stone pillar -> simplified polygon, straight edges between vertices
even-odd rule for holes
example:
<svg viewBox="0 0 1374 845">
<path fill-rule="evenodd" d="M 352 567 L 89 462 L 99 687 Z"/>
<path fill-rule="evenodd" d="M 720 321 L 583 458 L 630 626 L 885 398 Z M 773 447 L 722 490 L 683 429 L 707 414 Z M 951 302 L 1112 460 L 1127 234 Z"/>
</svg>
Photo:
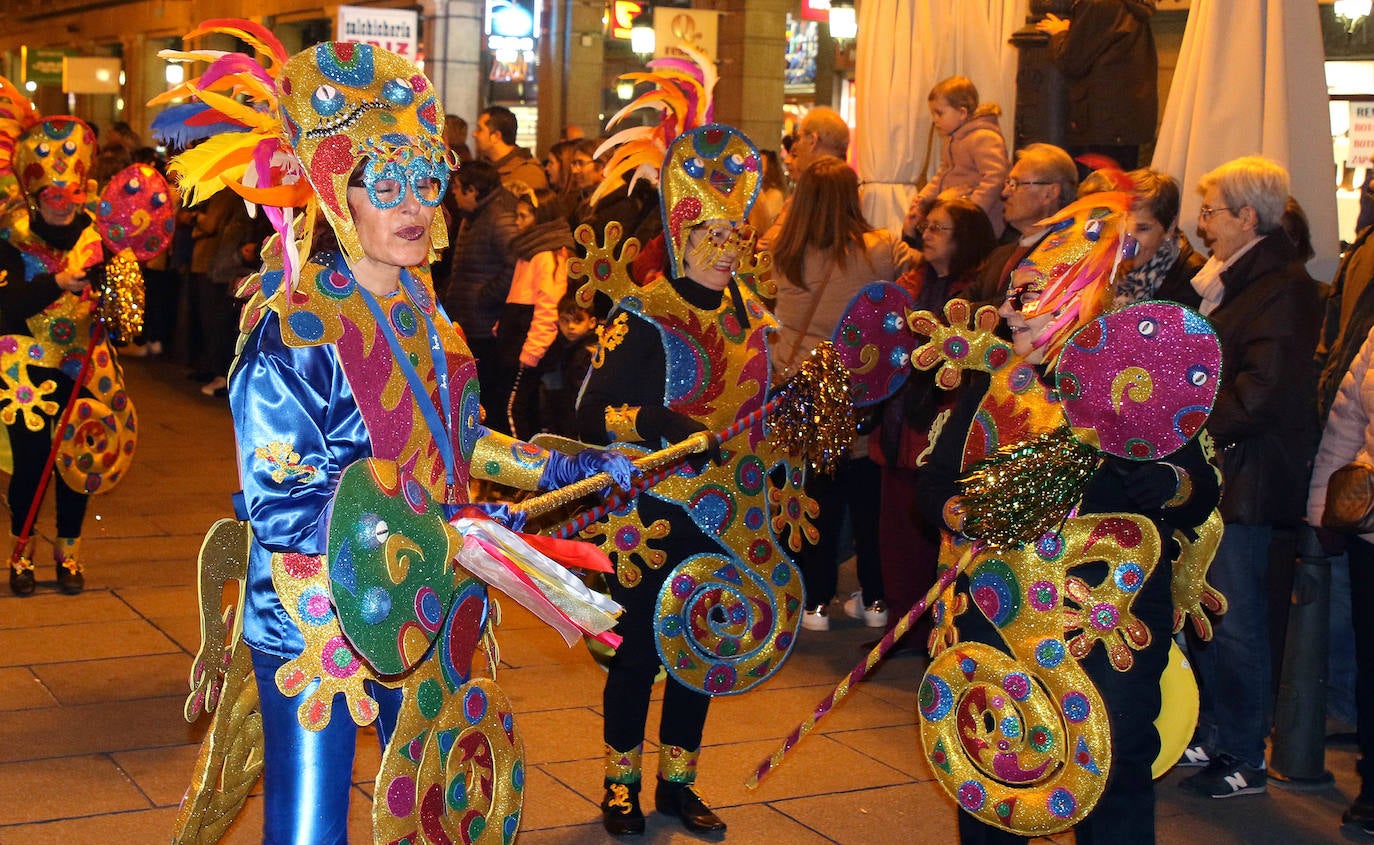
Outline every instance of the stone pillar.
<svg viewBox="0 0 1374 845">
<path fill-rule="evenodd" d="M 544 14 L 539 24 L 537 105 L 539 118 L 537 126 L 536 155 L 543 155 L 557 140 L 564 121 L 564 105 L 565 65 L 567 53 L 568 3 L 564 2 L 549 2 L 544 7 Z"/>
<path fill-rule="evenodd" d="M 481 54 L 483 35 L 483 3 L 478 0 L 433 0 L 433 16 L 429 18 L 431 51 L 426 60 L 426 73 L 434 84 L 446 111 L 464 118 L 471 127 L 475 126 L 478 114 L 484 106 L 481 100 L 482 81 L 481 70 Z"/>
<path fill-rule="evenodd" d="M 581 127 L 587 137 L 596 138 L 603 130 L 603 113 L 604 35 L 602 17 L 603 5 L 588 3 L 583 0 L 561 0 L 562 14 L 566 15 L 567 27 L 563 33 L 565 56 L 562 84 L 562 118 L 556 120 L 541 112 L 541 126 L 547 121 L 554 126 L 555 138 L 563 125 L 574 124 Z M 545 79 L 540 79 L 540 87 L 545 86 Z"/>
<path fill-rule="evenodd" d="M 783 122 L 786 14 L 796 4 L 790 0 L 715 0 L 711 4 L 697 3 L 700 8 L 712 8 L 723 13 L 718 32 L 719 81 L 715 91 L 715 120 L 740 128 L 761 148 L 778 148 Z"/>
</svg>

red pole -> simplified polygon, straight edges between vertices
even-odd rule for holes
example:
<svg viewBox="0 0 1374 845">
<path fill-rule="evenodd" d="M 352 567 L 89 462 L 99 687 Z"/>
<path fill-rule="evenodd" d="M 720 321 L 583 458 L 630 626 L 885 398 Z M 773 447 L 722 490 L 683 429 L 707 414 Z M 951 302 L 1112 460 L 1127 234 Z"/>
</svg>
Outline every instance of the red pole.
<svg viewBox="0 0 1374 845">
<path fill-rule="evenodd" d="M 89 368 L 95 348 L 103 339 L 103 324 L 97 318 L 93 324 L 90 340 L 73 388 L 64 408 L 58 425 L 54 433 L 53 441 L 23 526 L 10 556 L 11 568 L 22 556 L 22 552 L 28 541 L 52 472 L 60 445 L 62 434 L 70 420 L 77 399 Z"/>
</svg>

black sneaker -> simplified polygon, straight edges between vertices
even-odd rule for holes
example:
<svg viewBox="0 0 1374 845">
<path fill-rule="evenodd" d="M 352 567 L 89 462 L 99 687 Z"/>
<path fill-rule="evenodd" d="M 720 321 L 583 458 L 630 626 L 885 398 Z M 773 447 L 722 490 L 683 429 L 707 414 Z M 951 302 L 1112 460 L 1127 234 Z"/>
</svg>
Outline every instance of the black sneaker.
<svg viewBox="0 0 1374 845">
<path fill-rule="evenodd" d="M 1254 768 L 1227 753 L 1223 752 L 1216 755 L 1203 770 L 1181 781 L 1179 786 L 1191 792 L 1213 798 L 1228 798 L 1242 795 L 1263 794 L 1267 791 L 1267 772 L 1262 768 Z"/>
<path fill-rule="evenodd" d="M 1211 761 L 1211 757 L 1206 747 L 1200 744 L 1190 744 L 1184 751 L 1182 755 L 1176 763 L 1176 767 L 1206 767 Z"/>
</svg>

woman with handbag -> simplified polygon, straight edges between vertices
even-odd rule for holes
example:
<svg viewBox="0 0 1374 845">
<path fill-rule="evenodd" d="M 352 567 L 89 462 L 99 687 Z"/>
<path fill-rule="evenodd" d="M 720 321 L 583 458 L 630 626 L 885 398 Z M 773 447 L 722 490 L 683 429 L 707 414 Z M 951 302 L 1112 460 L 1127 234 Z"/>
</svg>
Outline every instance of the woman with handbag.
<svg viewBox="0 0 1374 845">
<path fill-rule="evenodd" d="M 1374 332 L 1370 333 L 1344 376 L 1324 428 L 1309 487 L 1308 522 L 1323 535 L 1323 546 L 1331 545 L 1331 531 L 1347 535 L 1346 549 L 1350 563 L 1350 591 L 1356 663 L 1357 738 L 1361 758 L 1355 764 L 1362 783 L 1358 796 L 1342 817 L 1342 823 L 1374 835 L 1374 618 L 1362 610 L 1374 605 L 1374 528 L 1368 492 L 1374 479 L 1374 382 Z"/>
<path fill-rule="evenodd" d="M 790 376 L 821 340 L 829 340 L 846 307 L 863 286 L 878 280 L 893 280 L 916 265 L 922 256 L 891 232 L 869 226 L 860 209 L 857 174 L 842 160 L 826 156 L 813 161 L 802 173 L 788 214 L 772 247 L 778 292 L 775 313 L 780 325 L 774 369 L 776 384 Z M 839 535 L 846 510 L 851 514 L 861 590 L 848 597 L 844 612 L 871 627 L 884 628 L 888 620 L 878 554 L 879 468 L 867 455 L 866 437 L 859 436 L 832 479 L 815 475 L 807 481 L 807 495 L 819 502 L 818 541 L 801 549 L 800 564 L 806 589 L 806 609 L 802 625 L 809 630 L 829 630 L 828 607 L 837 589 Z"/>
</svg>

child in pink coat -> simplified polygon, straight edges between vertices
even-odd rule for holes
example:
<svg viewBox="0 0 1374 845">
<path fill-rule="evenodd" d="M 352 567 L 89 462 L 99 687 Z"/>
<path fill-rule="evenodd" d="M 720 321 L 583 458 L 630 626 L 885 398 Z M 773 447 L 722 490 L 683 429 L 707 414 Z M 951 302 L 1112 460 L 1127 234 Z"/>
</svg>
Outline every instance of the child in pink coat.
<svg viewBox="0 0 1374 845">
<path fill-rule="evenodd" d="M 945 192 L 970 199 L 986 212 L 998 238 L 1004 230 L 1002 190 L 1011 166 L 998 121 L 1001 108 L 992 103 L 980 105 L 978 91 L 970 80 L 961 76 L 954 76 L 941 81 L 931 89 L 928 98 L 935 130 L 945 136 L 941 156 L 941 163 L 935 175 L 912 200 L 904 228 L 908 237 L 912 237 L 939 196 Z"/>
</svg>

